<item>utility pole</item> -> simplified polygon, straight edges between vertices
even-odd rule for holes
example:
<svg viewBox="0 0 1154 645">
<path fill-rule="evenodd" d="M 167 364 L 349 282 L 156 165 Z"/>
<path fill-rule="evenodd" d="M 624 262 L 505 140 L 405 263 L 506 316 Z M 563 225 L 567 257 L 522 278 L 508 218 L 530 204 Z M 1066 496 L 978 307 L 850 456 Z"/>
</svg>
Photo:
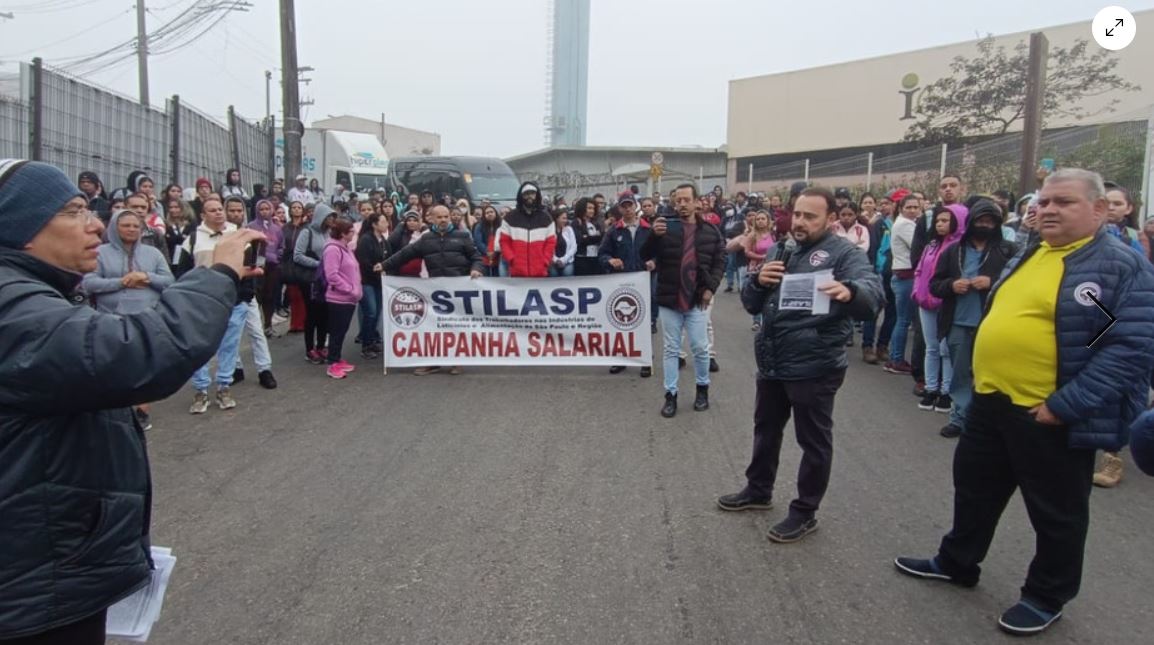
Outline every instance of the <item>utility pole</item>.
<svg viewBox="0 0 1154 645">
<path fill-rule="evenodd" d="M 1048 53 L 1048 40 L 1043 32 L 1034 32 L 1030 37 L 1027 77 L 1027 88 L 1024 117 L 1023 142 L 1019 181 L 1019 194 L 1027 194 L 1037 189 L 1037 179 L 1038 157 L 1041 138 L 1044 99 L 1046 88 Z"/>
<path fill-rule="evenodd" d="M 272 72 L 267 70 L 265 71 L 266 92 L 266 121 L 271 115 L 271 84 Z"/>
<path fill-rule="evenodd" d="M 299 79 L 297 64 L 294 0 L 280 0 L 282 67 L 284 156 L 284 177 L 287 183 L 292 183 L 294 177 L 300 174 L 302 154 L 301 141 L 303 134 L 303 125 L 300 120 Z"/>
<path fill-rule="evenodd" d="M 136 0 L 137 26 L 138 31 L 137 48 L 139 83 L 139 100 L 142 106 L 150 106 L 148 70 L 148 51 L 146 25 L 146 11 L 144 0 Z"/>
</svg>

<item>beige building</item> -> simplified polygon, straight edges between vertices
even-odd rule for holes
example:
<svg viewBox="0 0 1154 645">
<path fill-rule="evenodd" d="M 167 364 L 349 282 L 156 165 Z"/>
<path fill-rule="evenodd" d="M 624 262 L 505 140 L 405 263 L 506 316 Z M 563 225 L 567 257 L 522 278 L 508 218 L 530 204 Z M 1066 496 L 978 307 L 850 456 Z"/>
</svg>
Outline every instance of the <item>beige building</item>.
<svg viewBox="0 0 1154 645">
<path fill-rule="evenodd" d="M 862 153 L 893 154 L 910 150 L 914 145 L 900 143 L 916 116 L 923 87 L 951 74 L 950 65 L 956 56 L 974 57 L 978 52 L 976 40 L 967 42 L 821 67 L 735 80 L 729 83 L 727 144 L 730 158 L 729 183 L 744 183 L 751 164 L 761 168 L 814 156 L 815 163 Z M 1107 96 L 1086 98 L 1083 106 L 1096 115 L 1080 121 L 1050 117 L 1045 125 L 1049 129 L 1122 120 L 1145 119 L 1154 101 L 1154 37 L 1139 35 L 1126 49 L 1110 54 L 1118 57 L 1117 74 L 1141 87 L 1141 91 L 1113 93 Z M 1051 47 L 1071 47 L 1080 39 L 1088 41 L 1088 51 L 1101 51 L 1091 34 L 1090 16 L 1084 22 L 1040 29 L 1047 36 Z M 1029 39 L 1029 31 L 995 37 L 995 43 L 1009 50 Z M 1135 20 L 1147 30 L 1154 26 L 1154 10 L 1135 13 Z M 1114 97 L 1120 100 L 1112 112 L 1100 110 Z"/>
<path fill-rule="evenodd" d="M 344 115 L 312 121 L 311 128 L 372 134 L 380 140 L 390 158 L 417 156 L 438 156 L 441 151 L 441 139 L 440 134 L 408 128 L 386 123 L 382 115 L 382 120 L 373 120 L 350 115 Z"/>
</svg>

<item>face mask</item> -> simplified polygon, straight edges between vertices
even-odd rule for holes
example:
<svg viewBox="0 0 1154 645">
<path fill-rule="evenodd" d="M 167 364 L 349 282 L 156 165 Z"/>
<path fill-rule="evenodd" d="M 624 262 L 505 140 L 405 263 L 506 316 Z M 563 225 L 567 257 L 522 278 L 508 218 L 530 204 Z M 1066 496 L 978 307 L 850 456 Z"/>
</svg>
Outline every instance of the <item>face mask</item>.
<svg viewBox="0 0 1154 645">
<path fill-rule="evenodd" d="M 977 240 L 986 241 L 994 237 L 995 233 L 997 233 L 997 229 L 981 227 L 973 227 L 970 234 Z"/>
</svg>

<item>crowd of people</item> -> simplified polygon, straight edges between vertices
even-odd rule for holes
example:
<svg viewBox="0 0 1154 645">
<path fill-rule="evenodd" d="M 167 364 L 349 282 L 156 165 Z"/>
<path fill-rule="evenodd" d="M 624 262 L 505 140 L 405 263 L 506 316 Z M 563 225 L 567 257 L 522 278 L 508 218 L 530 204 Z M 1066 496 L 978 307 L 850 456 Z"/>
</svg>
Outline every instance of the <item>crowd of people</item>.
<svg viewBox="0 0 1154 645">
<path fill-rule="evenodd" d="M 788 516 L 769 530 L 770 540 L 790 544 L 813 532 L 832 471 L 834 402 L 848 367 L 848 350 L 860 341 L 862 362 L 911 379 L 918 408 L 950 415 L 940 434 L 960 440 L 955 451 L 955 521 L 935 557 L 895 559 L 899 572 L 973 587 L 1001 513 L 1012 492 L 1021 489 L 1039 542 L 1020 600 L 1001 617 L 1002 629 L 1023 636 L 1048 629 L 1079 590 L 1091 483 L 1113 487 L 1123 475 L 1119 452 L 1133 427 L 1133 454 L 1141 469 L 1154 472 L 1154 412 L 1147 412 L 1154 341 L 1154 224 L 1135 228 L 1136 203 L 1129 191 L 1085 170 L 1064 169 L 1047 176 L 1037 192 L 1017 199 L 1005 191 L 969 196 L 963 178 L 947 172 L 938 182 L 936 199 L 906 188 L 857 196 L 797 182 L 785 196 L 706 193 L 687 183 L 665 195 L 641 196 L 635 186 L 614 197 L 546 198 L 532 181 L 521 184 L 514 208 L 376 191 L 360 197 L 339 186 L 329 194 L 299 176 L 287 193 L 281 181 L 246 193 L 233 169 L 218 188 L 200 178 L 191 192 L 171 184 L 157 195 L 152 177 L 137 171 L 109 194 L 94 172 L 82 172 L 75 184 L 47 163 L 4 161 L 0 168 L 0 410 L 0 446 L 17 445 L 24 426 L 98 430 L 110 441 L 99 446 L 73 432 L 37 433 L 39 448 L 22 451 L 13 465 L 41 492 L 14 501 L 10 529 L 38 535 L 66 532 L 86 510 L 63 490 L 100 493 L 115 472 L 118 496 L 101 506 L 102 553 L 125 553 L 146 539 L 131 522 L 151 495 L 141 433 L 150 427 L 149 405 L 192 383 L 192 414 L 238 406 L 231 389 L 244 375 L 241 341 L 247 333 L 261 386 L 276 388 L 268 342 L 277 322 L 302 335 L 305 359 L 341 380 L 357 370 L 343 352 L 355 316 L 362 358 L 380 357 L 381 274 L 416 277 L 562 277 L 648 271 L 653 295 L 652 334 L 662 327 L 663 418 L 677 415 L 679 371 L 692 354 L 696 412 L 709 410 L 710 373 L 718 371 L 711 314 L 718 293 L 737 293 L 751 320 L 757 368 L 753 450 L 743 489 L 716 502 L 726 512 L 771 509 L 785 427 L 791 418 L 803 454 Z M 54 589 L 60 609 L 48 619 L 17 601 L 0 600 L 0 615 L 14 618 L 3 638 L 80 625 L 148 573 L 147 548 L 102 568 L 98 581 L 59 578 L 50 568 L 63 554 L 23 550 L 2 568 Z M 38 449 L 95 466 L 44 473 L 35 462 Z M 1106 335 L 1098 307 L 1108 305 L 1118 322 Z M 797 284 L 812 286 L 812 296 L 797 297 Z M 1106 453 L 1096 473 L 1096 450 Z"/>
</svg>

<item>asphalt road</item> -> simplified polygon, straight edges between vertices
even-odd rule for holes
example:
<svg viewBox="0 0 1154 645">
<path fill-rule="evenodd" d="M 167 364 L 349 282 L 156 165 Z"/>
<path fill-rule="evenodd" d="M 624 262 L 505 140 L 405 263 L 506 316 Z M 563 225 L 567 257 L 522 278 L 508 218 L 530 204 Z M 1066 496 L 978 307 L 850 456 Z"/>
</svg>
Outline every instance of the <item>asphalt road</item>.
<svg viewBox="0 0 1154 645">
<path fill-rule="evenodd" d="M 279 390 L 261 390 L 249 362 L 249 380 L 233 389 L 240 407 L 192 418 L 187 412 L 191 389 L 155 406 L 150 443 L 155 486 L 154 543 L 172 547 L 178 562 L 153 644 L 488 643 L 978 643 L 1010 641 L 995 628 L 998 614 L 1015 601 L 1033 549 L 1033 536 L 1019 497 L 1006 512 L 977 589 L 966 590 L 899 577 L 890 563 L 895 555 L 932 554 L 951 517 L 953 442 L 937 436 L 946 415 L 918 411 L 909 380 L 863 364 L 856 348 L 835 412 L 835 465 L 818 532 L 796 545 L 776 545 L 765 540 L 766 529 L 784 516 L 800 453 L 791 437 L 784 445 L 776 511 L 732 515 L 715 509 L 716 496 L 740 489 L 751 445 L 754 361 L 749 323 L 734 295 L 722 294 L 714 313 L 722 372 L 714 375 L 711 410 L 696 414 L 687 400 L 675 420 L 661 419 L 661 370 L 644 380 L 632 369 L 614 377 L 599 369 L 472 368 L 462 376 L 389 374 L 360 360 L 350 338 L 348 350 L 361 369 L 343 382 L 306 363 L 299 335 L 272 340 Z M 1154 626 L 1149 582 L 1154 578 L 1154 482 L 1130 467 L 1120 488 L 1095 492 L 1082 595 L 1067 607 L 1065 618 L 1038 643 L 1147 643 Z M 692 393 L 692 370 L 684 370 L 681 389 Z"/>
</svg>

